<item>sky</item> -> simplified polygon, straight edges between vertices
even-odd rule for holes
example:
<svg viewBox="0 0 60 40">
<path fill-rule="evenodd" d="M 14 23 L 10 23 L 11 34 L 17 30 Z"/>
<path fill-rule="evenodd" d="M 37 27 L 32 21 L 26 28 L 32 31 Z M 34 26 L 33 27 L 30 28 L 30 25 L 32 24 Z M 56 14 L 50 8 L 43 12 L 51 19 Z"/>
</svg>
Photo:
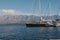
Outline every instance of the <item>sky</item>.
<svg viewBox="0 0 60 40">
<path fill-rule="evenodd" d="M 47 15 L 51 15 L 51 14 L 59 14 L 59 11 L 60 11 L 59 9 L 60 9 L 60 0 L 0 0 L 0 14 L 18 14 L 19 15 L 19 14 L 28 14 L 29 16 L 30 14 L 36 14 L 37 15 L 38 14 L 42 15 L 43 14 L 45 15 L 47 14 Z M 49 6 L 48 6 L 49 5 Z M 59 11 L 58 10 L 59 10 Z"/>
</svg>

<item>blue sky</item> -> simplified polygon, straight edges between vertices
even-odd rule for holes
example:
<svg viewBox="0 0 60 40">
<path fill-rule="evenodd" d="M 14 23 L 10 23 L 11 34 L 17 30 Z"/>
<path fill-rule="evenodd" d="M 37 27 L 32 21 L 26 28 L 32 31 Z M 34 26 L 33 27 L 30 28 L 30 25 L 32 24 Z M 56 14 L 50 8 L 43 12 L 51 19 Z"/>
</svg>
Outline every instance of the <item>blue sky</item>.
<svg viewBox="0 0 60 40">
<path fill-rule="evenodd" d="M 39 0 L 0 0 L 0 9 L 11 9 L 21 11 L 27 13 L 32 13 L 32 10 L 36 11 L 35 12 L 35 14 L 39 14 L 36 12 L 40 11 L 38 10 L 39 8 L 38 7 L 39 3 L 38 5 Z M 56 14 L 57 14 L 57 11 L 60 7 L 60 0 L 41 0 L 40 3 L 41 1 L 41 6 L 43 6 L 39 9 L 42 9 L 42 13 L 44 14 L 49 13 L 46 11 L 50 10 L 48 8 L 48 4 L 50 1 L 51 5 L 50 9 L 51 13 Z M 33 3 L 33 7 L 32 5 Z M 33 12 L 33 14 L 34 14 L 34 13 Z"/>
</svg>

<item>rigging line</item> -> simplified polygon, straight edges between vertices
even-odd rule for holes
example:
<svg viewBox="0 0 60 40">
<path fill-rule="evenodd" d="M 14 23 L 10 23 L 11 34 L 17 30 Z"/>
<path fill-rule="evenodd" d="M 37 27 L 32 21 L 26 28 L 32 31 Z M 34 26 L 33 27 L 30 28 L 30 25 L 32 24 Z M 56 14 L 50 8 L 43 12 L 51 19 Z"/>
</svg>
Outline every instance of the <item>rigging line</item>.
<svg viewBox="0 0 60 40">
<path fill-rule="evenodd" d="M 60 16 L 60 13 L 59 15 L 60 11 L 60 6 L 58 6 L 57 11 L 57 16 Z M 57 18 L 60 19 L 60 17 Z"/>
<path fill-rule="evenodd" d="M 60 18 L 60 4 L 59 7 L 59 14 L 58 12 L 59 16 L 59 20 Z"/>
<path fill-rule="evenodd" d="M 43 14 L 41 12 L 41 0 L 39 0 L 39 6 L 38 4 L 39 8 L 39 15 Z"/>
<path fill-rule="evenodd" d="M 44 14 L 45 14 L 46 17 L 48 13 L 48 11 L 49 3 L 47 1 L 47 7 Z"/>
<path fill-rule="evenodd" d="M 50 13 L 50 17 L 51 15 L 51 2 L 49 0 L 49 7 L 50 11 L 49 9 Z"/>
<path fill-rule="evenodd" d="M 59 15 L 60 11 L 60 6 L 58 6 L 57 11 L 57 15 L 60 16 L 60 13 Z"/>
<path fill-rule="evenodd" d="M 52 18 L 51 15 L 52 17 L 51 10 L 51 4 L 50 0 L 49 0 L 48 5 L 48 10 L 47 17 L 49 14 L 50 18 Z"/>
<path fill-rule="evenodd" d="M 31 10 L 33 14 L 34 12 L 34 8 L 35 0 L 33 0 Z"/>
</svg>

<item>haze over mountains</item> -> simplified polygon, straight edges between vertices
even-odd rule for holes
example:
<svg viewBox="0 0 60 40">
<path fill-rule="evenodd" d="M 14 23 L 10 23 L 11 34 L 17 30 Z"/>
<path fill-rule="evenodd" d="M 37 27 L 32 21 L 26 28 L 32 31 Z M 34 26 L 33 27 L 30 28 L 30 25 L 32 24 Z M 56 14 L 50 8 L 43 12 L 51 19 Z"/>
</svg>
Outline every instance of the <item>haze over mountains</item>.
<svg viewBox="0 0 60 40">
<path fill-rule="evenodd" d="M 25 14 L 21 12 L 16 12 L 16 10 L 0 10 L 0 24 L 4 24 L 15 23 L 30 23 L 28 22 L 33 23 L 39 23 L 41 17 L 45 18 L 46 19 L 55 19 L 60 18 L 60 16 L 59 15 L 55 15 L 49 16 L 50 15 L 47 16 L 43 15 L 45 16 L 34 14 Z"/>
<path fill-rule="evenodd" d="M 1 24 L 10 23 L 29 23 L 30 22 L 35 23 L 36 21 L 36 23 L 40 21 L 41 16 L 30 15 L 29 16 L 27 15 L 2 15 L 4 16 L 0 16 L 0 22 Z M 55 19 L 60 18 L 60 16 L 55 15 L 53 16 L 42 16 L 42 17 L 46 19 L 51 19 L 49 18 Z"/>
</svg>

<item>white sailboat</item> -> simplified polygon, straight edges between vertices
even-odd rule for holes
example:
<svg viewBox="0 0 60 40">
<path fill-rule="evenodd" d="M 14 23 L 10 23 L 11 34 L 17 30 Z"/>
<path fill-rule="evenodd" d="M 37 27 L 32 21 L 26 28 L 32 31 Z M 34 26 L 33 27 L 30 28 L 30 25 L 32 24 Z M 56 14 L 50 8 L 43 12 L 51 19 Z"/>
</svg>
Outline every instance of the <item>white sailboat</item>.
<svg viewBox="0 0 60 40">
<path fill-rule="evenodd" d="M 59 18 L 57 19 L 56 20 L 56 27 L 60 27 L 60 18 Z M 57 15 L 60 16 L 59 13 L 60 15 L 60 7 L 59 9 L 60 6 L 59 6 L 57 11 Z"/>
</svg>

